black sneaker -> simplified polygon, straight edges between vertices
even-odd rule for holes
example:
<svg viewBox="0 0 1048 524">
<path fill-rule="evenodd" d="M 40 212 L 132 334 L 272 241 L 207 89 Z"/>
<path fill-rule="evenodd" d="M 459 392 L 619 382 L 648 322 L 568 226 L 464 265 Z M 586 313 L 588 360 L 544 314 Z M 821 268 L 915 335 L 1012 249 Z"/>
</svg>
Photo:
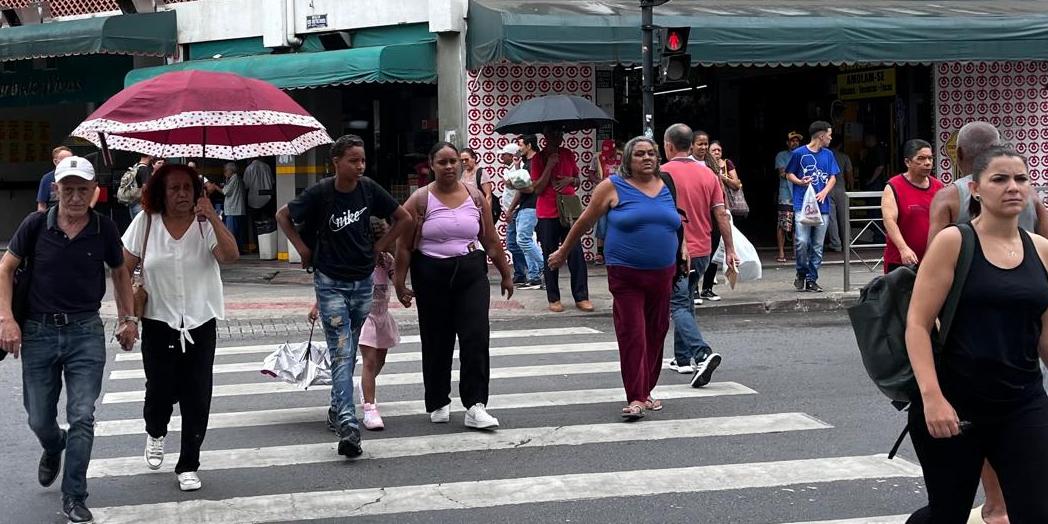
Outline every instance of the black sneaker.
<svg viewBox="0 0 1048 524">
<path fill-rule="evenodd" d="M 338 434 L 337 414 L 329 408 L 327 420 L 327 429 L 332 432 Z"/>
<path fill-rule="evenodd" d="M 535 279 L 527 282 L 519 288 L 528 290 L 533 289 L 544 289 L 544 283 L 542 279 Z"/>
<path fill-rule="evenodd" d="M 67 436 L 67 431 L 61 430 L 61 439 L 63 443 L 63 450 L 53 454 L 44 451 L 39 462 L 38 473 L 38 480 L 40 485 L 44 487 L 48 487 L 52 485 L 61 471 L 62 459 L 64 452 L 65 443 Z"/>
<path fill-rule="evenodd" d="M 704 289 L 700 294 L 700 296 L 703 300 L 718 301 L 722 299 L 711 289 Z"/>
<path fill-rule="evenodd" d="M 818 282 L 812 281 L 808 281 L 805 285 L 805 291 L 810 292 L 819 293 L 823 292 L 823 288 L 816 283 Z"/>
<path fill-rule="evenodd" d="M 513 282 L 514 286 L 521 286 L 527 283 L 527 282 L 526 278 L 520 277 L 515 277 L 514 279 L 513 277 Z"/>
<path fill-rule="evenodd" d="M 340 439 L 338 446 L 338 454 L 350 458 L 359 457 L 362 453 L 361 441 L 358 431 L 351 429 L 348 433 Z"/>
<path fill-rule="evenodd" d="M 805 281 L 803 277 L 797 276 L 799 277 L 796 277 L 794 282 L 794 286 L 797 291 L 805 291 Z"/>
<path fill-rule="evenodd" d="M 81 524 L 89 524 L 93 522 L 93 515 L 87 507 L 82 499 L 74 499 L 70 498 L 63 501 L 63 512 L 70 523 Z"/>
<path fill-rule="evenodd" d="M 691 386 L 695 388 L 699 388 L 708 384 L 711 380 L 713 372 L 718 368 L 723 358 L 718 353 L 711 353 L 707 358 L 700 362 L 696 362 L 695 367 L 695 372 L 691 381 Z"/>
</svg>

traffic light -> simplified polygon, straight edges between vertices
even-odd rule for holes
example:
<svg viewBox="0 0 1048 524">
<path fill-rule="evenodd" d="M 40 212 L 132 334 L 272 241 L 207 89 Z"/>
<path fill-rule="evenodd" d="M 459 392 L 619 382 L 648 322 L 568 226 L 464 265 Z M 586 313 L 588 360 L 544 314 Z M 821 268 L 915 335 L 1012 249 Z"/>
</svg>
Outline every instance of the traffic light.
<svg viewBox="0 0 1048 524">
<path fill-rule="evenodd" d="M 662 55 L 660 65 L 660 84 L 669 84 L 689 81 L 690 55 L 686 53 L 690 27 L 672 27 L 662 29 Z"/>
</svg>

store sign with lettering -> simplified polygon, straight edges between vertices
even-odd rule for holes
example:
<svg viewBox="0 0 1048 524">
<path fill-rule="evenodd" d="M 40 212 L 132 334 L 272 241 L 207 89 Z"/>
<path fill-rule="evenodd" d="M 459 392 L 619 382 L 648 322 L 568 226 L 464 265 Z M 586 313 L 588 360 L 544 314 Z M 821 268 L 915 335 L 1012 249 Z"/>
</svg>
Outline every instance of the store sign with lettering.
<svg viewBox="0 0 1048 524">
<path fill-rule="evenodd" d="M 838 97 L 843 100 L 850 100 L 891 96 L 896 95 L 896 71 L 893 67 L 884 69 L 848 72 L 839 74 L 837 79 L 838 91 Z"/>
<path fill-rule="evenodd" d="M 326 28 L 328 27 L 328 21 L 327 14 L 320 14 L 318 15 L 308 15 L 306 22 L 306 29 L 308 30 Z"/>
</svg>

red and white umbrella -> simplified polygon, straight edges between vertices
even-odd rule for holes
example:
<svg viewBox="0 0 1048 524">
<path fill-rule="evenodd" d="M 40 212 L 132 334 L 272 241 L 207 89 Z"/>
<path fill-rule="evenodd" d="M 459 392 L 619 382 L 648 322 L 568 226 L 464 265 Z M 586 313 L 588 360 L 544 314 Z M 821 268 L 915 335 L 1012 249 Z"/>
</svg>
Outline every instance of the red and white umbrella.
<svg viewBox="0 0 1048 524">
<path fill-rule="evenodd" d="M 148 154 L 160 157 L 195 157 L 234 160 L 264 156 L 295 155 L 332 141 L 324 126 L 281 90 L 266 82 L 228 73 L 201 71 L 180 71 L 166 73 L 126 88 L 112 97 L 70 134 L 90 141 L 104 151 L 109 148 Z"/>
</svg>

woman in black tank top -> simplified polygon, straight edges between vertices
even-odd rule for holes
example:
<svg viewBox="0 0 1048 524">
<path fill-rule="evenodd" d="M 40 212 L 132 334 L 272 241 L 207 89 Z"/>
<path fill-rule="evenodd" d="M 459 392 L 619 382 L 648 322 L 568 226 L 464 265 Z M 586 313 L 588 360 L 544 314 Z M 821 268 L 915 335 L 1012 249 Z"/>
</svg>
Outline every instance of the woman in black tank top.
<svg viewBox="0 0 1048 524">
<path fill-rule="evenodd" d="M 972 185 L 975 249 L 950 332 L 941 352 L 933 355 L 930 333 L 952 283 L 961 245 L 961 233 L 955 228 L 944 229 L 933 240 L 918 273 L 907 320 L 906 344 L 921 393 L 910 408 L 909 425 L 913 444 L 924 473 L 930 504 L 912 515 L 908 522 L 966 523 L 977 489 L 984 460 L 998 473 L 1011 524 L 1048 523 L 1048 398 L 1044 391 L 1039 361 L 1048 361 L 1048 270 L 1048 240 L 1022 231 L 1017 222 L 1031 191 L 1025 159 L 1010 149 L 995 146 L 976 159 Z"/>
</svg>

